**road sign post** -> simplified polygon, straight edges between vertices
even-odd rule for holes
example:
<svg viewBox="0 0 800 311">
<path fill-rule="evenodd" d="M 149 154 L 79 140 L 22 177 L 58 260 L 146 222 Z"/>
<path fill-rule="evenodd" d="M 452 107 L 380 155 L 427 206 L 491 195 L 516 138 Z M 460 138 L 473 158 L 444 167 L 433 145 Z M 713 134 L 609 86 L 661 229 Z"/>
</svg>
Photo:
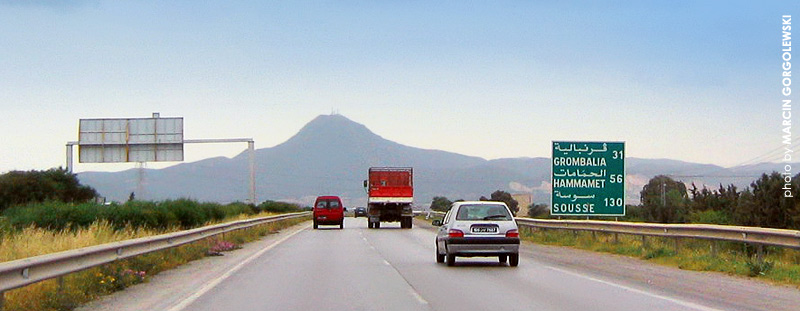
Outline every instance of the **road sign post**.
<svg viewBox="0 0 800 311">
<path fill-rule="evenodd" d="M 625 142 L 553 142 L 552 144 L 551 180 L 552 184 L 551 205 L 551 215 L 576 216 L 625 216 Z"/>
</svg>

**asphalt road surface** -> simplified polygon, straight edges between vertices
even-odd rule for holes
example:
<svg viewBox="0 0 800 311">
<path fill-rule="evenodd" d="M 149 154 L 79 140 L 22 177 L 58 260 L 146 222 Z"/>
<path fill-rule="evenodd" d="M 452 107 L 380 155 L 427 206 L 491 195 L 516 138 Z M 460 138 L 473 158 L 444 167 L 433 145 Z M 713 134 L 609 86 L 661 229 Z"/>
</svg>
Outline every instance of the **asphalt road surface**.
<svg viewBox="0 0 800 311">
<path fill-rule="evenodd" d="M 366 218 L 347 218 L 344 231 L 333 226 L 312 230 L 309 222 L 220 257 L 208 258 L 157 276 L 149 283 L 133 287 L 86 306 L 82 310 L 435 310 L 788 310 L 796 310 L 800 292 L 795 288 L 768 285 L 761 282 L 714 273 L 693 272 L 658 266 L 640 260 L 557 247 L 549 247 L 523 243 L 519 268 L 498 263 L 496 258 L 458 258 L 455 268 L 436 263 L 434 255 L 434 231 L 418 220 L 412 230 L 399 229 L 399 223 L 383 223 L 381 229 L 367 229 Z"/>
</svg>

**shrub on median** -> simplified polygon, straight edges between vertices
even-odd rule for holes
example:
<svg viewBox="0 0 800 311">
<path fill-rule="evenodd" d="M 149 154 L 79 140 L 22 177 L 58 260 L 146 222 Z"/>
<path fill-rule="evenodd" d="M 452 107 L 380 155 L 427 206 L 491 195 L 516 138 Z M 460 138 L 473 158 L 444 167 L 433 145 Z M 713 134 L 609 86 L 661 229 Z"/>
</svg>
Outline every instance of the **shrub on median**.
<svg viewBox="0 0 800 311">
<path fill-rule="evenodd" d="M 94 203 L 73 204 L 58 202 L 33 203 L 14 207 L 4 211 L 3 215 L 8 226 L 18 229 L 33 226 L 55 231 L 69 230 L 74 231 L 80 228 L 86 228 L 94 222 L 100 220 L 105 220 L 118 230 L 124 228 L 145 229 L 164 229 L 174 227 L 178 227 L 186 229 L 200 226 L 211 221 L 218 221 L 239 215 L 252 215 L 260 210 L 251 205 L 238 202 L 224 205 L 215 203 L 201 202 L 185 199 L 179 199 L 160 202 L 142 201 L 132 201 L 122 204 L 103 205 Z"/>
</svg>

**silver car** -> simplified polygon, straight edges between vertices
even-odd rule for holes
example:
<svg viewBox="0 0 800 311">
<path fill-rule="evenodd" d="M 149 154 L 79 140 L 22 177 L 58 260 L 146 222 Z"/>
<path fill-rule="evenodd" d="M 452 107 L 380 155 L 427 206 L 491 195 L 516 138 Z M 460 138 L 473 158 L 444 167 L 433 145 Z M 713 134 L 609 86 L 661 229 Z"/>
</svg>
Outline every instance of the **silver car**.
<svg viewBox="0 0 800 311">
<path fill-rule="evenodd" d="M 454 266 L 456 256 L 467 257 L 477 257 L 498 256 L 500 264 L 508 261 L 510 266 L 517 266 L 519 262 L 519 249 L 520 239 L 517 225 L 508 207 L 503 202 L 481 201 L 463 201 L 453 203 L 450 209 L 442 220 L 434 220 L 433 225 L 439 227 L 436 239 L 436 262 L 441 263 L 447 261 L 448 266 Z"/>
</svg>

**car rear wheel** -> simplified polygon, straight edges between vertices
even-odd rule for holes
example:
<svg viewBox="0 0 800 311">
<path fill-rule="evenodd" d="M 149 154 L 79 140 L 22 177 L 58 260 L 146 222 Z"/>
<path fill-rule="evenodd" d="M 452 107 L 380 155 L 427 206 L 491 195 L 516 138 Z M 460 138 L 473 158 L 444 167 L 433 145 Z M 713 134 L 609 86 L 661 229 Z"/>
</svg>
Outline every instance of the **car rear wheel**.
<svg viewBox="0 0 800 311">
<path fill-rule="evenodd" d="M 446 257 L 447 265 L 448 266 L 454 266 L 456 259 L 455 261 L 456 256 L 453 254 L 447 254 L 447 259 Z"/>
<path fill-rule="evenodd" d="M 313 229 L 318 229 L 318 225 L 316 221 L 314 222 L 313 223 Z"/>
<path fill-rule="evenodd" d="M 510 258 L 509 265 L 514 267 L 518 266 L 519 262 L 519 254 L 511 254 L 509 260 Z"/>
<path fill-rule="evenodd" d="M 499 257 L 499 262 L 502 263 L 506 263 L 508 258 L 508 256 L 506 255 L 501 255 L 497 256 Z"/>
<path fill-rule="evenodd" d="M 444 254 L 440 254 L 438 247 L 438 245 L 437 244 L 436 251 L 436 262 L 439 263 L 443 263 L 445 260 L 445 256 Z"/>
<path fill-rule="evenodd" d="M 340 221 L 339 228 L 342 229 L 344 228 L 344 225 L 343 220 L 341 223 Z"/>
</svg>

